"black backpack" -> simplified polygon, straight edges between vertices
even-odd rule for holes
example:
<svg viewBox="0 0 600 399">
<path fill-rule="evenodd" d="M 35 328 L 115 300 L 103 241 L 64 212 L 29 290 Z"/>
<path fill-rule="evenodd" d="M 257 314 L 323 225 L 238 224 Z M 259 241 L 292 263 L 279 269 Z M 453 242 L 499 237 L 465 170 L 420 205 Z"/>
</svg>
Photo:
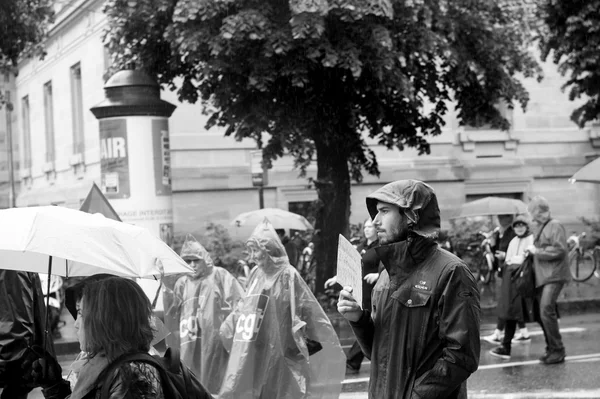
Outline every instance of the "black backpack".
<svg viewBox="0 0 600 399">
<path fill-rule="evenodd" d="M 213 399 L 211 395 L 201 384 L 193 373 L 180 360 L 179 351 L 168 348 L 163 357 L 153 356 L 143 352 L 123 354 L 106 367 L 99 376 L 97 380 L 96 385 L 101 391 L 100 399 L 109 399 L 110 395 L 110 387 L 112 382 L 116 376 L 116 371 L 122 364 L 132 362 L 142 362 L 150 365 L 156 368 L 160 375 L 162 389 L 165 399 Z"/>
</svg>

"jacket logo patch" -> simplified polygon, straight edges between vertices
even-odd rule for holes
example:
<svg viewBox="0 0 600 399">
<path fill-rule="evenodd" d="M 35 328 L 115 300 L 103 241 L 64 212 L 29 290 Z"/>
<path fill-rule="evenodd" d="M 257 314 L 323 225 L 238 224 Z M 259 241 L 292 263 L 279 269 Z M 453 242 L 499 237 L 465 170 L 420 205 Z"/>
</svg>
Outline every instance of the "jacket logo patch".
<svg viewBox="0 0 600 399">
<path fill-rule="evenodd" d="M 427 291 L 431 291 L 431 287 L 429 285 L 427 281 L 422 280 L 417 284 L 415 284 L 414 288 L 421 290 Z"/>
</svg>

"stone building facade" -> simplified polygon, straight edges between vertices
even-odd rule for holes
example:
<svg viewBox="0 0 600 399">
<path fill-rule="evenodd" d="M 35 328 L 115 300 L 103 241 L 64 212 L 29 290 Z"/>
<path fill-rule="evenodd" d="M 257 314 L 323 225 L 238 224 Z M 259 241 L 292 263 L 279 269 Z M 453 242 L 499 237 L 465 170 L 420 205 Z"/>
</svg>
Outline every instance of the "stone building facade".
<svg viewBox="0 0 600 399">
<path fill-rule="evenodd" d="M 440 136 L 431 139 L 431 155 L 419 156 L 413 150 L 391 151 L 373 142 L 372 146 L 378 157 L 381 173 L 380 177 L 366 176 L 363 182 L 352 186 L 352 223 L 361 222 L 367 215 L 363 197 L 379 186 L 390 181 L 403 178 L 421 179 L 429 183 L 437 190 L 445 227 L 463 202 L 489 195 L 501 195 L 525 200 L 537 194 L 545 195 L 552 204 L 554 216 L 566 223 L 569 229 L 582 229 L 578 216 L 600 216 L 600 185 L 583 183 L 569 184 L 568 179 L 573 173 L 600 154 L 600 127 L 579 129 L 568 117 L 576 105 L 559 89 L 564 81 L 553 64 L 544 64 L 545 78 L 541 83 L 531 80 L 525 82 L 531 97 L 526 114 L 517 108 L 505 111 L 513 124 L 509 131 L 461 128 L 454 114 L 448 115 L 446 128 Z M 93 181 L 100 183 L 100 156 L 98 122 L 88 109 L 103 100 L 103 87 L 109 60 L 101 38 L 106 24 L 100 0 L 73 0 L 61 3 L 47 43 L 48 54 L 44 60 L 22 60 L 15 84 L 13 123 L 19 160 L 17 206 L 28 206 L 54 204 L 77 208 L 85 197 Z M 207 221 L 227 225 L 239 213 L 258 208 L 259 198 L 251 178 L 251 159 L 257 145 L 249 140 L 238 142 L 224 136 L 222 129 L 205 130 L 200 105 L 180 104 L 175 93 L 163 91 L 162 98 L 178 106 L 170 120 L 175 233 L 202 231 Z M 268 184 L 264 190 L 264 206 L 295 210 L 316 199 L 316 193 L 293 167 L 293 159 L 284 156 L 268 173 Z M 314 164 L 308 171 L 308 176 L 316 176 Z M 246 232 L 232 228 L 232 233 L 243 236 Z"/>
</svg>

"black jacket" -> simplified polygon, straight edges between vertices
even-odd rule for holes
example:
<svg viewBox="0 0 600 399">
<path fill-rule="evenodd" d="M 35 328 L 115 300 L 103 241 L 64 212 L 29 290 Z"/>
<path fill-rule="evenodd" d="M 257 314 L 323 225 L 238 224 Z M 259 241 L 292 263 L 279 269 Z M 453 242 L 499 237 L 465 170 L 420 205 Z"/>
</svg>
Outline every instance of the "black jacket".
<svg viewBox="0 0 600 399">
<path fill-rule="evenodd" d="M 480 310 L 479 293 L 474 277 L 462 260 L 440 248 L 434 240 L 440 226 L 439 208 L 433 189 L 420 181 L 404 180 L 389 184 L 367 197 L 367 209 L 375 222 L 377 201 L 398 205 L 404 214 L 409 232 L 406 240 L 382 246 L 375 249 L 385 267 L 374 289 L 372 297 L 372 313 L 365 311 L 359 321 L 351 325 L 364 353 L 371 359 L 371 372 L 368 396 L 373 399 L 418 398 L 467 398 L 466 380 L 478 367 L 480 351 Z"/>
</svg>

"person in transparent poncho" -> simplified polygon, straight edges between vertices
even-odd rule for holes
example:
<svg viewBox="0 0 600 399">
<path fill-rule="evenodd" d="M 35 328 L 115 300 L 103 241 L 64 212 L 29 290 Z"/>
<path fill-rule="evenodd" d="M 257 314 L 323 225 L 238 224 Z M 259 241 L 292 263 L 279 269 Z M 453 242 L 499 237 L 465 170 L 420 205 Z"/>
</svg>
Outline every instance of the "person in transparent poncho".
<svg viewBox="0 0 600 399">
<path fill-rule="evenodd" d="M 246 297 L 222 325 L 221 334 L 224 344 L 230 351 L 230 358 L 219 399 L 237 398 L 338 398 L 345 369 L 345 358 L 337 336 L 328 318 L 312 293 L 295 268 L 290 265 L 285 249 L 271 224 L 266 219 L 256 227 L 246 244 L 251 259 L 257 266 L 252 271 L 248 281 Z"/>
<path fill-rule="evenodd" d="M 185 275 L 178 279 L 175 284 L 173 296 L 174 300 L 170 313 L 179 321 L 179 337 L 181 356 L 182 361 L 194 372 L 202 384 L 213 394 L 217 394 L 221 386 L 229 355 L 223 346 L 219 336 L 219 329 L 223 321 L 231 313 L 236 303 L 244 296 L 244 290 L 236 279 L 225 269 L 214 265 L 208 252 L 192 235 L 188 235 L 181 251 L 181 256 L 194 270 L 193 274 Z"/>
</svg>

